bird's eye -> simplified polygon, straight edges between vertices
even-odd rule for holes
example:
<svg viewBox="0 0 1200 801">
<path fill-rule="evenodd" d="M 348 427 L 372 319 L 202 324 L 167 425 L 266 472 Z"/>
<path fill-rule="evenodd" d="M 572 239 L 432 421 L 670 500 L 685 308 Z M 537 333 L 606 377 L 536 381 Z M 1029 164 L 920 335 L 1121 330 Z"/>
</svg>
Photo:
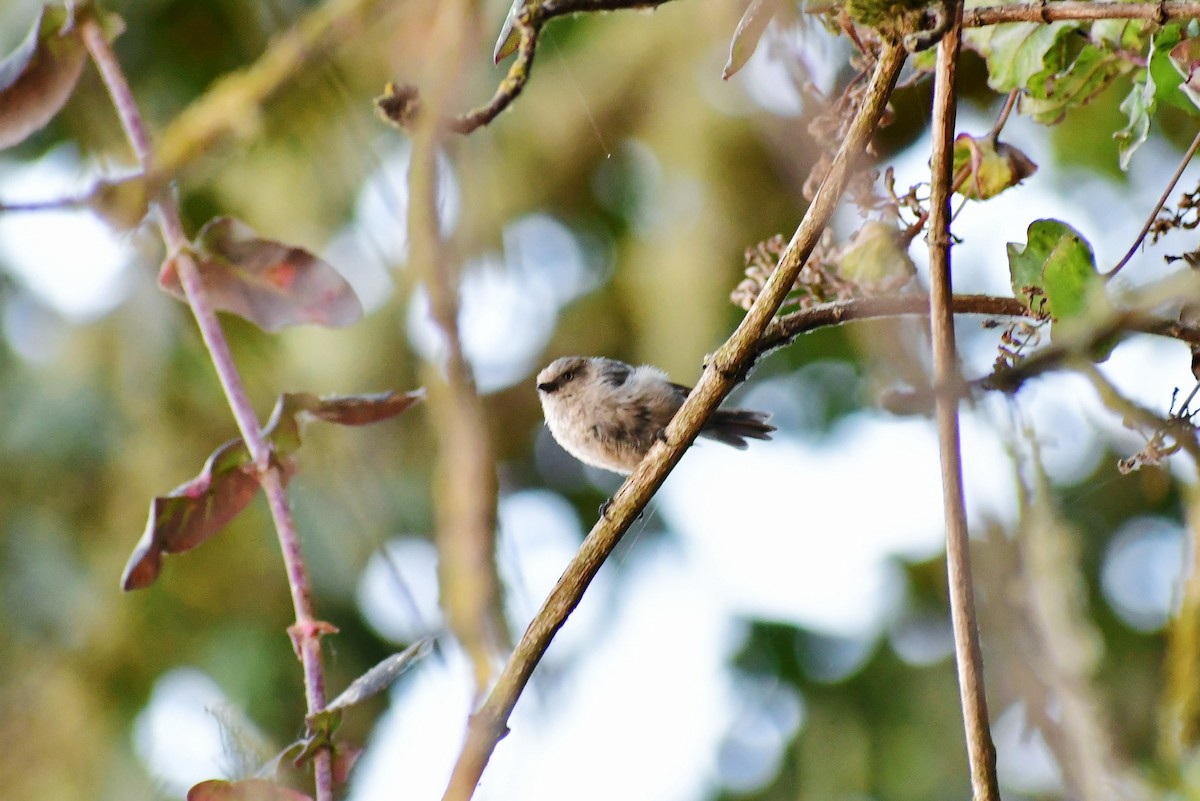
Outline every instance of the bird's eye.
<svg viewBox="0 0 1200 801">
<path fill-rule="evenodd" d="M 560 378 L 560 384 L 564 384 L 569 382 L 573 380 L 575 376 L 575 371 L 571 370 L 563 374 Z"/>
</svg>

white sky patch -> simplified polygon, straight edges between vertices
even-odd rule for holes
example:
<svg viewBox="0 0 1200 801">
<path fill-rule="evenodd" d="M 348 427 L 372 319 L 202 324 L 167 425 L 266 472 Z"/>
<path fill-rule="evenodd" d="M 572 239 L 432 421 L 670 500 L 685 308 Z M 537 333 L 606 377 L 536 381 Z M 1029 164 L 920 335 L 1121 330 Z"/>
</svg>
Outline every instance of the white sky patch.
<svg viewBox="0 0 1200 801">
<path fill-rule="evenodd" d="M 406 262 L 408 254 L 408 236 L 409 170 L 412 153 L 411 143 L 406 140 L 383 157 L 381 166 L 365 181 L 355 208 L 355 224 L 359 232 L 381 255 L 386 264 L 398 266 Z M 454 230 L 461 208 L 461 191 L 452 167 L 444 154 L 439 151 L 437 158 L 438 185 L 437 204 L 442 234 L 447 235 Z"/>
<path fill-rule="evenodd" d="M 357 589 L 358 605 L 369 625 L 382 636 L 396 643 L 408 643 L 428 634 L 442 625 L 442 616 L 438 601 L 437 554 L 433 542 L 423 537 L 408 536 L 392 539 L 386 545 L 386 552 L 373 554 L 362 574 Z"/>
<path fill-rule="evenodd" d="M 693 578 L 693 566 L 668 540 L 643 541 L 638 559 L 623 570 L 621 591 L 608 607 L 604 630 L 594 636 L 571 671 L 555 674 L 553 683 L 535 680 L 518 703 L 511 721 L 512 734 L 498 744 L 476 796 L 483 801 L 562 801 L 610 801 L 614 798 L 685 801 L 701 797 L 715 779 L 715 763 L 722 739 L 729 726 L 734 707 L 726 662 L 737 643 L 737 632 L 707 588 Z M 470 699 L 470 670 L 451 643 L 445 659 L 427 658 L 393 691 L 393 706 L 380 721 L 355 772 L 350 801 L 390 800 L 401 785 L 412 798 L 440 798 L 461 745 Z M 596 772 L 595 764 L 620 766 Z"/>
<path fill-rule="evenodd" d="M 104 222 L 86 210 L 71 210 L 0 214 L 0 268 L 7 269 L 44 304 L 74 321 L 89 321 L 104 315 L 120 303 L 126 293 L 125 270 L 135 256 L 133 249 Z M 9 204 L 59 200 L 77 196 L 89 190 L 97 178 L 81 166 L 76 155 L 67 148 L 59 148 L 36 162 L 24 164 L 0 163 L 0 199 Z"/>
<path fill-rule="evenodd" d="M 755 442 L 745 454 L 701 440 L 686 456 L 659 494 L 662 511 L 723 599 L 738 614 L 793 623 L 825 633 L 852 637 L 874 635 L 901 599 L 903 584 L 890 557 L 926 558 L 940 551 L 944 537 L 939 465 L 934 431 L 928 422 L 861 412 L 840 422 L 830 437 L 818 443 L 803 443 L 781 434 L 772 443 Z M 1013 479 L 1006 455 L 988 426 L 965 420 L 962 435 L 968 503 L 977 520 L 981 513 L 1002 517 L 1013 496 Z"/>
<path fill-rule="evenodd" d="M 217 712 L 231 706 L 230 701 L 214 681 L 203 672 L 193 668 L 177 668 L 166 673 L 158 679 L 148 703 L 136 719 L 133 732 L 135 749 L 151 774 L 162 781 L 171 795 L 183 797 L 189 788 L 200 781 L 217 778 L 226 778 L 229 765 Z"/>
</svg>

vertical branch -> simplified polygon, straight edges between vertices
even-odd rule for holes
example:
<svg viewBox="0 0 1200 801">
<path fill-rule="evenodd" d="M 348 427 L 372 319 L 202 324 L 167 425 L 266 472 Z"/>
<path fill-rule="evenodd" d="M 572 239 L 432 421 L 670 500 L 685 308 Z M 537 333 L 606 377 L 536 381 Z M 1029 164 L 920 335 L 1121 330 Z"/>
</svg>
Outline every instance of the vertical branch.
<svg viewBox="0 0 1200 801">
<path fill-rule="evenodd" d="M 439 59 L 446 66 L 428 100 L 428 112 L 421 115 L 413 131 L 413 145 L 409 179 L 410 264 L 427 288 L 432 316 L 441 333 L 445 352 L 441 364 L 429 365 L 425 381 L 430 397 L 428 408 L 438 442 L 434 479 L 435 523 L 442 605 L 450 627 L 471 658 L 478 695 L 482 696 L 491 680 L 493 656 L 503 635 L 494 552 L 498 483 L 483 406 L 462 348 L 458 321 L 460 308 L 453 267 L 441 235 L 438 211 L 438 151 L 441 111 L 459 83 L 468 12 L 465 2 L 443 2 L 434 31 Z"/>
<path fill-rule="evenodd" d="M 288 630 L 303 666 L 308 714 L 313 715 L 325 707 L 325 691 L 319 644 L 320 636 L 332 628 L 314 618 L 311 587 L 299 545 L 299 538 L 289 506 L 282 476 L 272 461 L 270 448 L 264 439 L 217 316 L 204 291 L 198 269 L 188 250 L 189 244 L 176 203 L 167 190 L 162 190 L 153 202 L 169 259 L 175 262 L 180 281 L 245 444 L 252 457 L 273 518 L 285 564 L 297 622 Z M 81 34 L 110 94 L 129 141 L 145 174 L 150 174 L 154 166 L 154 153 L 149 133 L 118 62 L 98 22 L 91 15 L 82 22 Z M 314 757 L 315 782 L 318 801 L 333 800 L 333 777 L 329 751 L 321 748 Z"/>
<path fill-rule="evenodd" d="M 929 240 L 931 280 L 931 325 L 935 382 L 937 388 L 936 411 L 946 524 L 948 579 L 955 649 L 974 801 L 999 801 L 995 751 L 990 734 L 969 555 L 969 545 L 964 502 L 958 412 L 958 374 L 953 324 L 950 248 L 951 181 L 956 104 L 956 70 L 960 47 L 962 2 L 954 2 L 955 21 L 938 45 L 932 132 L 933 137 Z"/>
</svg>

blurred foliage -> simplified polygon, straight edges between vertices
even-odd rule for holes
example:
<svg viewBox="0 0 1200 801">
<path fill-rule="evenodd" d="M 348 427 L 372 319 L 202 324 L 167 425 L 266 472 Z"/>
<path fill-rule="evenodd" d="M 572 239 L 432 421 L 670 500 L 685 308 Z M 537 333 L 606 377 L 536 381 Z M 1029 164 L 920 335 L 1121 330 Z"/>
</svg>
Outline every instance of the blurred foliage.
<svg viewBox="0 0 1200 801">
<path fill-rule="evenodd" d="M 120 593 L 117 580 L 145 521 L 147 502 L 189 478 L 235 428 L 187 309 L 153 287 L 161 249 L 152 230 L 127 235 L 138 257 L 125 276 L 131 287 L 123 303 L 94 321 L 63 318 L 9 271 L 9 253 L 0 251 L 0 540 L 0 799 L 133 799 L 165 796 L 135 755 L 131 731 L 158 678 L 179 665 L 199 667 L 278 748 L 296 739 L 304 716 L 301 675 L 285 631 L 293 617 L 278 549 L 261 499 L 196 553 L 174 560 L 155 586 L 133 596 Z M 530 84 L 515 105 L 488 128 L 445 145 L 462 199 L 451 247 L 463 262 L 503 252 L 505 224 L 533 212 L 551 213 L 576 235 L 598 284 L 564 308 L 537 364 L 566 353 L 597 353 L 660 366 L 687 383 L 742 314 L 728 301 L 747 246 L 794 227 L 806 203 L 801 187 L 821 148 L 803 132 L 815 109 L 792 118 L 753 107 L 741 85 L 718 80 L 741 9 L 736 3 L 669 3 L 651 15 L 622 13 L 557 21 L 548 27 Z M 256 111 L 173 177 L 190 235 L 219 213 L 242 218 L 263 236 L 323 253 L 366 204 L 364 183 L 405 146 L 401 136 L 375 119 L 370 101 L 391 78 L 423 83 L 440 67 L 428 31 L 438 0 L 361 3 L 336 45 L 314 55 Z M 751 620 L 732 670 L 797 691 L 805 716 L 774 777 L 753 792 L 711 791 L 719 799 L 965 798 L 968 785 L 953 664 L 946 655 L 927 663 L 903 660 L 886 635 L 843 672 L 830 671 L 845 643 L 775 621 Z M 331 696 L 397 648 L 367 624 L 354 596 L 366 560 L 391 536 L 432 530 L 431 433 L 420 409 L 366 431 L 332 426 L 309 432 L 290 491 L 315 583 L 319 613 L 341 630 L 326 642 Z M 1168 473 L 1152 470 L 1121 479 L 1109 453 L 1096 473 L 1050 494 L 1073 535 L 1091 619 L 1104 647 L 1093 678 L 1117 747 L 1143 774 L 1163 773 L 1157 719 L 1165 636 L 1131 629 L 1111 609 L 1099 585 L 1103 559 L 1114 532 L 1130 518 L 1152 514 L 1182 520 L 1180 493 Z M 111 0 L 127 27 L 114 46 L 152 130 L 160 134 L 221 77 L 250 65 L 278 36 L 320 4 L 311 1 Z M 338 394 L 410 389 L 419 383 L 420 359 L 406 334 L 413 282 L 394 253 L 377 244 L 351 259 L 384 262 L 394 286 L 368 300 L 366 318 L 347 330 L 300 328 L 269 336 L 238 318 L 222 320 L 261 420 L 281 391 Z M 795 424 L 799 434 L 820 437 L 900 377 L 918 383 L 918 328 L 881 322 L 817 332 L 765 362 L 754 378 L 816 375 L 828 387 L 819 412 Z M 503 493 L 551 484 L 589 521 L 604 495 L 573 466 L 550 470 L 536 459 L 541 418 L 530 377 L 484 397 Z M 118 174 L 132 163 L 104 88 L 89 65 L 63 112 L 38 134 L 0 156 L 0 169 L 66 152 Z M 1054 155 L 1062 164 L 1112 177 L 1124 84 L 1120 81 L 1054 129 Z M 507 3 L 482 5 L 458 106 L 487 98 L 499 78 L 488 50 Z M 938 558 L 902 564 L 909 616 L 945 621 L 944 562 Z M 895 96 L 896 123 L 880 131 L 875 150 L 885 159 L 918 139 L 927 124 L 928 84 L 918 83 Z M 9 2 L 0 9 L 0 41 L 11 50 L 38 11 L 36 2 Z M 993 99 L 980 57 L 964 56 L 962 96 L 983 108 Z M 1181 145 L 1195 120 L 1167 107 L 1160 111 L 1164 140 Z M 1009 654 L 992 651 L 986 608 L 1004 600 L 982 592 L 987 663 L 1002 677 Z M 371 733 L 370 715 L 348 715 L 340 734 L 361 743 Z M 1019 689 L 995 682 L 993 717 L 1021 699 Z M 384 198 L 401 241 L 404 210 L 395 194 Z"/>
</svg>

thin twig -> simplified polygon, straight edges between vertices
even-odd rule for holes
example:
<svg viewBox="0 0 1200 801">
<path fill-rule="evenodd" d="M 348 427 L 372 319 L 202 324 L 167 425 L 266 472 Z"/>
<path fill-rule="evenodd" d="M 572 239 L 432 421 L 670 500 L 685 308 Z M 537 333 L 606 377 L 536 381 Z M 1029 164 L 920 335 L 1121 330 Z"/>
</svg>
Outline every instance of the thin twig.
<svg viewBox="0 0 1200 801">
<path fill-rule="evenodd" d="M 1106 19 L 1145 19 L 1155 21 L 1161 24 L 1174 19 L 1190 19 L 1200 17 L 1200 3 L 1193 0 L 1181 0 L 1158 2 L 1093 2 L 1089 0 L 1063 0 L 1059 2 L 1042 2 L 972 8 L 964 12 L 963 28 L 971 28 L 1016 22 L 1090 21 Z"/>
<path fill-rule="evenodd" d="M 929 297 L 919 294 L 893 294 L 833 301 L 792 312 L 773 321 L 759 342 L 758 353 L 760 357 L 789 344 L 798 336 L 822 328 L 860 320 L 929 315 Z M 1200 329 L 1183 326 L 1176 321 L 1154 317 L 1136 310 L 1132 310 L 1114 323 L 1123 331 L 1158 335 L 1191 344 L 1200 344 Z M 1031 317 L 1027 307 L 1017 298 L 980 295 L 954 295 L 951 300 L 954 315 L 968 314 L 995 317 Z M 1106 327 L 1102 336 L 1111 336 L 1112 330 Z"/>
<path fill-rule="evenodd" d="M 509 715 L 550 643 L 626 530 L 680 459 L 723 398 L 731 391 L 743 366 L 754 358 L 758 341 L 788 293 L 803 263 L 810 255 L 844 191 L 853 164 L 862 155 L 890 97 L 905 56 L 903 46 L 886 43 L 854 121 L 824 181 L 795 234 L 778 267 L 735 332 L 709 360 L 698 384 L 656 444 L 614 496 L 607 512 L 597 522 L 526 630 L 485 702 L 472 717 L 467 736 L 446 791 L 443 801 L 465 801 L 470 798 L 499 740 L 506 734 Z"/>
<path fill-rule="evenodd" d="M 957 393 L 938 391 L 934 397 L 939 444 L 947 542 L 947 563 L 950 605 L 959 685 L 974 801 L 1000 801 L 995 751 L 990 732 L 971 568 L 963 486 Z M 950 210 L 956 102 L 956 71 L 961 41 L 961 2 L 954 2 L 954 20 L 938 45 L 933 105 L 929 247 L 931 286 L 931 329 L 935 388 L 959 384 L 952 304 Z"/>
<path fill-rule="evenodd" d="M 634 9 L 652 10 L 672 0 L 544 0 L 523 6 L 517 13 L 513 28 L 520 34 L 517 56 L 503 80 L 486 103 L 465 113 L 444 119 L 442 123 L 447 130 L 466 135 L 490 123 L 519 96 L 530 76 L 543 26 L 552 19 L 577 13 Z M 390 87 L 391 91 L 376 101 L 377 106 L 385 118 L 403 128 L 411 128 L 419 116 L 421 100 L 419 91 L 414 86 L 404 85 L 400 87 Z"/>
<path fill-rule="evenodd" d="M 1164 190 L 1131 247 L 1122 258 L 1108 273 L 1104 274 L 1105 280 L 1111 280 L 1132 258 L 1142 244 L 1147 234 L 1165 205 L 1186 168 L 1200 147 L 1200 132 L 1198 132 L 1188 149 L 1185 153 L 1167 186 Z"/>
<path fill-rule="evenodd" d="M 197 267 L 188 252 L 188 243 L 176 203 L 168 191 L 160 191 L 154 203 L 169 259 L 175 260 L 180 281 L 244 441 L 252 457 L 271 510 L 283 555 L 297 621 L 290 630 L 304 669 L 308 715 L 318 713 L 325 705 L 324 681 L 320 658 L 319 636 L 331 627 L 314 618 L 310 583 L 300 550 L 298 535 L 287 500 L 283 478 L 271 459 L 271 450 L 264 439 L 216 314 L 205 293 Z M 88 16 L 80 31 L 108 90 L 131 145 L 145 173 L 151 173 L 155 160 L 148 130 L 120 66 L 97 20 Z M 317 801 L 333 801 L 333 780 L 329 750 L 320 749 L 314 759 Z"/>
</svg>

